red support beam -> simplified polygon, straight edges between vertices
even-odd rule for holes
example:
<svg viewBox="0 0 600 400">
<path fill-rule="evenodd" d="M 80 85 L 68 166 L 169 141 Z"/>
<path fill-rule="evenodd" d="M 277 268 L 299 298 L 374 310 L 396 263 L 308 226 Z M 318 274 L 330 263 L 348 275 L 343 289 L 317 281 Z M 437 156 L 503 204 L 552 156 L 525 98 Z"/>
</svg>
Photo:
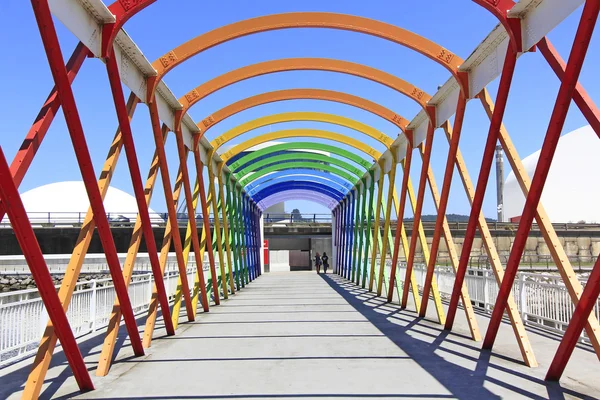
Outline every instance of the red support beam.
<svg viewBox="0 0 600 400">
<path fill-rule="evenodd" d="M 78 347 L 66 315 L 64 311 L 42 253 L 27 215 L 3 152 L 0 146 L 0 197 L 6 206 L 13 230 L 18 241 L 36 284 L 39 293 L 62 346 L 66 357 L 80 389 L 85 391 L 94 389 L 93 383 L 89 374 L 81 353 Z"/>
<path fill-rule="evenodd" d="M 175 250 L 179 272 L 181 276 L 182 290 L 186 307 L 188 321 L 194 321 L 195 317 L 192 306 L 191 298 L 185 263 L 183 259 L 183 252 L 181 239 L 176 212 L 174 205 L 173 193 L 168 170 L 168 164 L 160 126 L 160 121 L 156 101 L 151 102 L 153 103 L 148 104 L 154 139 L 156 147 L 163 186 L 169 221 L 172 229 L 172 239 Z"/>
<path fill-rule="evenodd" d="M 401 232 L 403 224 L 404 214 L 408 189 L 408 184 L 410 176 L 410 170 L 411 166 L 413 145 L 412 144 L 412 132 L 407 132 L 406 135 L 408 141 L 404 163 L 403 173 L 404 173 L 400 191 L 399 208 L 397 211 L 397 223 L 395 235 L 394 245 L 390 275 L 387 298 L 387 302 L 391 302 L 393 298 L 393 290 L 395 286 L 395 279 L 399 254 L 399 249 L 401 237 Z"/>
<path fill-rule="evenodd" d="M 520 26 L 521 22 L 519 18 L 508 18 L 507 13 L 516 3 L 512 0 L 471 0 L 487 10 L 497 18 L 503 26 L 508 34 L 510 39 L 509 46 L 517 53 L 522 51 L 522 34 Z"/>
<path fill-rule="evenodd" d="M 180 164 L 183 180 L 184 191 L 189 223 L 190 223 L 192 243 L 196 261 L 196 266 L 199 280 L 201 296 L 201 300 L 204 312 L 209 312 L 209 306 L 207 298 L 207 294 L 202 262 L 203 259 L 200 253 L 200 242 L 198 236 L 198 231 L 196 222 L 195 211 L 193 204 L 193 199 L 189 174 L 187 166 L 187 153 L 183 139 L 180 126 L 178 126 L 175 133 Z"/>
<path fill-rule="evenodd" d="M 420 317 L 425 317 L 427 308 L 429 302 L 429 298 L 437 257 L 438 250 L 443 228 L 450 191 L 454 169 L 466 107 L 468 93 L 464 93 L 462 89 L 459 95 L 454 123 L 453 134 L 448 152 L 447 160 L 441 194 L 430 252 L 430 257 L 427 267 L 425 280 L 423 288 L 423 292 L 419 314 Z"/>
<path fill-rule="evenodd" d="M 157 0 L 117 0 L 108 7 L 109 11 L 115 16 L 117 22 L 110 24 L 105 24 L 103 28 L 102 37 L 102 47 L 101 49 L 102 57 L 107 58 L 112 51 L 113 47 L 113 43 L 118 33 L 125 23 L 133 16 L 140 11 L 156 1 Z"/>
<path fill-rule="evenodd" d="M 87 144 L 61 52 L 59 43 L 47 0 L 31 0 L 32 5 L 55 84 L 71 139 L 90 203 L 94 214 L 99 236 L 106 255 L 107 261 L 117 296 L 120 302 L 126 326 L 134 353 L 139 356 L 144 354 L 139 334 L 127 290 L 124 283 L 120 264 L 94 171 L 92 162 Z"/>
<path fill-rule="evenodd" d="M 143 234 L 146 244 L 157 292 L 158 298 L 163 316 L 167 335 L 175 335 L 175 330 L 171 318 L 171 314 L 163 276 L 160 266 L 157 248 L 145 196 L 144 187 L 142 180 L 134 142 L 117 64 L 115 59 L 114 52 L 110 52 L 106 61 L 106 66 L 116 111 L 121 132 L 132 183 L 141 221 Z"/>
<path fill-rule="evenodd" d="M 427 173 L 429 167 L 432 151 L 433 139 L 435 128 L 434 126 L 435 118 L 431 118 L 428 127 L 426 142 L 425 153 L 423 157 L 422 166 L 420 176 L 417 198 L 417 203 L 415 208 L 409 253 L 407 259 L 407 265 L 402 296 L 401 307 L 406 308 L 409 294 L 410 282 L 412 274 L 417 243 L 418 240 L 419 226 L 421 222 L 421 218 L 424 196 L 426 187 Z M 427 246 L 427 243 L 422 243 L 423 247 Z M 407 151 L 412 151 L 412 147 L 411 149 Z M 434 117 L 434 115 L 429 116 Z"/>
<path fill-rule="evenodd" d="M 195 163 L 197 177 L 199 185 L 201 207 L 203 212 L 203 223 L 205 234 L 205 244 L 209 259 L 209 266 L 211 271 L 213 294 L 215 305 L 220 305 L 220 296 L 218 288 L 217 276 L 214 255 L 212 244 L 212 238 L 210 224 L 210 213 L 208 210 L 208 204 L 206 196 L 203 172 L 203 164 L 200 157 L 199 148 L 199 138 L 195 138 L 193 154 Z"/>
<path fill-rule="evenodd" d="M 11 164 L 10 169 L 16 187 L 19 187 L 24 177 L 52 122 L 60 106 L 60 101 L 57 90 L 55 86 L 51 91 L 47 99 L 42 107 Z M 70 58 L 66 66 L 68 80 L 71 85 L 86 58 L 89 50 L 80 42 L 75 49 Z M 0 200 L 0 222 L 6 213 L 4 203 Z"/>
<path fill-rule="evenodd" d="M 499 290 L 497 298 L 483 344 L 483 348 L 492 349 L 497 333 L 518 268 L 529 232 L 537 209 L 553 158 L 564 124 L 583 63 L 585 58 L 600 9 L 600 0 L 586 0 L 569 59 L 560 87 L 536 168 L 529 193 L 527 197 L 519 225 L 505 271 L 505 275 Z M 569 357 L 563 356 L 558 364 L 566 363 Z M 566 336 L 562 339 L 568 343 L 571 338 Z M 582 323 L 584 324 L 587 319 L 587 314 Z"/>
<path fill-rule="evenodd" d="M 477 227 L 478 217 L 481 211 L 484 197 L 495 153 L 496 144 L 498 140 L 499 132 L 501 127 L 516 63 L 516 53 L 511 46 L 508 46 L 502 73 L 500 80 L 498 92 L 496 99 L 496 104 L 490 125 L 487 141 L 485 146 L 475 193 L 471 208 L 471 212 L 465 233 L 465 238 L 462 249 L 458 268 L 448 309 L 445 329 L 451 330 L 454 322 L 458 305 L 461 290 L 464 280 Z"/>
<path fill-rule="evenodd" d="M 561 342 L 554 357 L 546 376 L 545 380 L 558 381 L 563 373 L 581 334 L 588 320 L 589 316 L 593 311 L 600 292 L 600 256 L 597 260 L 589 277 L 587 283 Z"/>
<path fill-rule="evenodd" d="M 575 87 L 573 95 L 573 100 L 580 110 L 596 134 L 600 137 L 600 111 L 589 96 L 581 84 L 578 82 Z M 548 39 L 544 37 L 537 45 L 540 52 L 544 57 L 559 79 L 562 81 L 565 74 L 566 65 L 560 55 Z"/>
</svg>

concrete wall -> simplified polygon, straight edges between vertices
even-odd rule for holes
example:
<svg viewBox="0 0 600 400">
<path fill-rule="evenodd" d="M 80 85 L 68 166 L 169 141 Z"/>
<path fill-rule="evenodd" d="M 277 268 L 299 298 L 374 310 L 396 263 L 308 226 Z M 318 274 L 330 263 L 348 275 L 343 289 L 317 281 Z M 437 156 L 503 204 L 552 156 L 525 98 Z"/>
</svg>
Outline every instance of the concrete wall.
<svg viewBox="0 0 600 400">
<path fill-rule="evenodd" d="M 576 262 L 586 263 L 594 261 L 600 253 L 600 227 L 586 226 L 561 225 L 556 226 L 557 234 L 569 257 Z M 331 259 L 334 254 L 331 237 L 331 226 L 328 232 L 319 232 L 311 238 L 307 232 L 286 237 L 267 237 L 270 250 L 311 250 L 311 259 L 316 252 L 327 252 Z M 44 254 L 71 254 L 80 231 L 80 227 L 62 227 L 60 228 L 35 228 L 35 233 Z M 523 262 L 540 263 L 551 262 L 549 249 L 539 231 L 533 230 L 529 236 L 524 254 Z M 494 224 L 490 224 L 491 234 L 503 263 L 505 263 L 513 243 L 517 225 L 500 225 L 495 229 Z M 11 228 L 2 228 L 0 232 L 0 255 L 18 255 L 23 254 Z M 133 229 L 129 227 L 114 227 L 112 230 L 118 254 L 127 252 Z M 450 226 L 458 254 L 461 252 L 466 224 L 452 224 Z M 473 260 L 487 258 L 481 237 L 476 236 L 471 254 Z M 447 245 L 442 237 L 438 259 L 440 264 L 449 263 Z M 90 246 L 89 253 L 104 253 L 96 231 Z M 165 229 L 156 227 L 154 233 L 157 244 L 161 244 Z M 430 245 L 433 235 L 433 229 L 426 227 L 425 232 Z M 417 243 L 417 261 L 422 260 L 421 251 L 421 244 Z M 139 252 L 147 252 L 144 239 L 142 241 Z M 186 228 L 180 228 L 180 233 L 184 238 Z M 403 249 L 401 245 L 399 255 L 403 258 Z M 410 240 L 411 232 L 410 225 L 407 234 Z M 175 251 L 172 246 L 170 252 Z M 393 232 L 396 226 L 392 225 Z M 287 229 L 284 227 L 276 229 Z"/>
<path fill-rule="evenodd" d="M 600 255 L 600 232 L 595 230 L 557 230 L 558 237 L 572 263 L 591 263 Z M 553 263 L 548 246 L 539 231 L 532 231 L 527 240 L 521 263 Z M 509 256 L 514 240 L 514 230 L 492 230 L 491 234 L 502 263 L 505 264 Z M 474 240 L 470 256 L 473 264 L 479 262 L 484 263 L 487 258 L 487 253 L 482 238 L 478 235 Z M 438 264 L 446 264 L 450 262 L 447 245 L 443 236 L 441 237 L 438 258 Z M 457 253 L 459 257 L 464 243 L 464 230 L 452 230 L 453 239 Z M 422 246 L 418 240 L 416 260 L 422 262 Z M 425 231 L 429 247 L 432 241 L 433 231 Z M 404 251 L 400 245 L 400 257 L 404 259 Z M 410 242 L 410 230 L 407 234 Z"/>
<path fill-rule="evenodd" d="M 41 249 L 44 254 L 70 254 L 73 250 L 80 232 L 81 227 L 50 227 L 46 228 L 42 227 L 34 228 L 35 234 L 38 240 Z M 22 254 L 21 249 L 11 228 L 2 228 L 0 231 L 0 255 L 18 255 Z M 133 227 L 113 227 L 111 230 L 118 253 L 127 253 L 133 230 Z M 93 235 L 88 253 L 104 253 L 104 252 L 96 230 Z M 164 228 L 155 227 L 153 228 L 155 240 L 160 249 L 164 234 Z M 141 240 L 140 252 L 147 252 L 145 240 Z M 186 228 L 180 228 L 181 237 L 185 238 Z M 173 243 L 170 250 L 174 251 Z"/>
<path fill-rule="evenodd" d="M 314 257 L 318 251 L 321 255 L 326 251 L 330 259 L 330 267 L 332 264 L 332 239 L 329 237 L 307 238 L 283 238 L 279 237 L 275 238 L 268 238 L 269 242 L 269 252 L 270 272 L 283 271 L 290 271 L 289 260 L 289 250 L 310 250 L 311 264 L 312 269 L 314 269 Z"/>
</svg>

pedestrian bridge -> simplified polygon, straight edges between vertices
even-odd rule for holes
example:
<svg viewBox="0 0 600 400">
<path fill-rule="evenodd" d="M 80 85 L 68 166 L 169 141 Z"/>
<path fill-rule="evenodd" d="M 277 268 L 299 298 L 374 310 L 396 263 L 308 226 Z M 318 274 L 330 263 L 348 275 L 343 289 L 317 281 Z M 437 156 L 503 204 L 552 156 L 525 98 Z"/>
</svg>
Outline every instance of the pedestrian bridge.
<svg viewBox="0 0 600 400">
<path fill-rule="evenodd" d="M 523 364 L 518 351 L 481 351 L 471 338 L 465 317 L 458 317 L 453 332 L 448 332 L 435 322 L 435 311 L 422 320 L 413 310 L 413 304 L 403 309 L 335 274 L 319 275 L 313 272 L 267 273 L 211 312 L 198 315 L 198 322 L 181 324 L 177 336 L 167 336 L 159 319 L 155 339 L 144 357 L 136 357 L 131 350 L 120 351 L 108 377 L 94 379 L 96 390 L 82 395 L 70 374 L 63 355 L 59 354 L 44 383 L 44 397 L 99 399 L 260 399 L 283 398 L 450 398 L 473 399 L 502 398 L 573 398 L 596 397 L 600 391 L 600 382 L 596 379 L 597 359 L 589 348 L 576 348 L 571 363 L 576 367 L 567 370 L 560 383 L 544 381 L 544 371 L 561 337 L 540 330 L 528 329 L 529 338 L 537 353 L 540 368 L 531 369 Z M 22 382 L 29 372 L 26 364 L 1 374 L 0 397 L 18 398 Z M 102 336 L 82 343 L 86 363 L 93 372 L 100 356 Z M 514 340 L 509 323 L 505 322 L 500 327 L 497 347 L 514 349 Z M 475 317 L 483 330 L 487 325 L 488 317 L 479 314 Z"/>
<path fill-rule="evenodd" d="M 475 0 L 468 2 L 390 2 L 377 12 L 381 20 L 340 12 L 294 12 L 291 1 L 204 12 L 211 2 L 173 2 L 150 0 L 31 0 L 31 7 L 15 2 L 23 14 L 10 19 L 9 54 L 45 55 L 54 85 L 21 144 L 15 132 L 0 135 L 0 224 L 18 244 L 34 283 L 26 281 L 36 298 L 0 305 L 0 355 L 23 351 L 36 356 L 0 370 L 0 397 L 175 398 L 371 397 L 444 398 L 552 398 L 598 396 L 600 257 L 589 241 L 583 252 L 590 275 L 579 276 L 541 200 L 556 150 L 570 109 L 600 138 L 600 112 L 580 80 L 585 63 L 598 54 L 591 41 L 600 9 L 600 0 Z M 333 274 L 264 274 L 265 212 L 271 206 L 296 199 L 326 208 Z M 57 289 L 20 191 L 26 176 L 34 182 L 59 176 L 68 153 L 86 188 L 89 210 L 66 210 L 78 216 L 64 274 Z M 497 149 L 502 150 L 525 199 L 516 229 L 502 255 L 482 211 Z M 324 31 L 352 35 L 324 51 L 328 57 L 287 58 L 293 48 L 286 38 L 277 44 L 242 47 L 220 60 L 209 53 L 263 34 L 283 35 L 295 30 L 303 31 L 297 42 L 307 45 L 306 31 L 318 32 L 310 46 L 323 44 Z M 31 102 L 44 86 L 29 80 L 47 74 L 46 64 L 29 62 L 34 71 L 25 77 L 20 62 L 7 62 L 14 76 L 6 96 L 12 123 Z M 126 180 L 138 206 L 131 218 L 109 218 L 104 205 L 109 186 Z M 78 281 L 96 235 L 110 275 L 99 289 Z M 527 259 L 530 240 L 542 244 L 557 273 L 548 279 L 520 273 L 522 261 Z M 455 241 L 447 217 L 459 196 L 470 214 L 461 238 Z M 532 177 L 516 149 L 527 138 L 543 143 Z M 342 79 L 287 79 L 288 86 L 264 90 L 271 78 L 310 71 Z M 47 134 L 59 112 L 64 116 L 66 142 Z M 281 51 L 278 57 L 250 64 L 248 50 Z M 159 191 L 166 217 L 152 220 L 149 207 Z M 422 217 L 428 206 L 436 215 L 430 238 L 426 237 Z M 155 15 L 136 36 L 124 31 L 147 16 Z M 129 228 L 123 251 L 116 248 L 115 232 Z M 487 260 L 480 270 L 469 269 L 473 251 Z M 541 77 L 545 69 L 544 82 L 521 91 L 513 86 Z M 106 125 L 116 117 L 118 124 L 113 140 L 105 140 Z M 366 38 L 391 47 L 375 57 L 370 54 L 380 48 L 357 39 Z M 150 272 L 139 278 L 140 253 L 146 254 Z M 98 85 L 106 81 L 111 104 L 103 103 Z M 56 143 L 49 163 L 40 144 Z M 77 43 L 68 61 L 63 58 L 68 39 Z M 43 318 L 39 324 L 29 311 L 35 301 Z M 346 48 L 352 61 L 331 56 Z M 224 60 L 234 54 L 236 67 L 227 70 Z M 574 37 L 564 41 L 565 26 L 571 24 Z M 548 38 L 549 33 L 562 39 L 557 50 Z M 168 86 L 177 76 L 178 98 Z M 482 21 L 490 22 L 485 31 L 473 33 Z M 553 84 L 558 92 L 542 92 L 540 87 Z M 253 92 L 243 91 L 243 83 L 254 82 Z M 576 209 L 580 200 L 575 196 L 566 207 Z M 303 229 L 275 224 L 267 229 Z M 213 77 L 198 83 L 199 71 Z M 30 44 L 31 30 L 42 40 Z M 135 41 L 149 38 L 146 50 Z M 144 56 L 157 49 L 153 63 Z M 191 20 L 181 24 L 173 12 Z M 10 164 L 5 154 L 16 152 Z"/>
</svg>

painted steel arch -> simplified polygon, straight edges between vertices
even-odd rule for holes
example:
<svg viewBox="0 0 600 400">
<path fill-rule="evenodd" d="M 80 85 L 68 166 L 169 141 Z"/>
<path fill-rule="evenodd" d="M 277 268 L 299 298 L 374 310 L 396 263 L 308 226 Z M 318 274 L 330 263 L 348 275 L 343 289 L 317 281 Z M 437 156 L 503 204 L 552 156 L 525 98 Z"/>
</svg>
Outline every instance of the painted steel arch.
<svg viewBox="0 0 600 400">
<path fill-rule="evenodd" d="M 304 170 L 280 171 L 269 174 L 256 180 L 245 187 L 247 194 L 251 196 L 263 188 L 277 183 L 284 182 L 298 181 L 302 182 L 306 181 L 317 182 L 325 185 L 329 185 L 341 192 L 346 192 L 352 189 L 353 185 L 346 181 L 340 179 L 335 175 L 326 172 L 314 170 L 302 169 Z"/>
<path fill-rule="evenodd" d="M 375 161 L 381 157 L 381 153 L 360 141 L 340 134 L 324 130 L 310 129 L 292 129 L 273 132 L 258 136 L 248 140 L 233 147 L 227 151 L 221 154 L 221 160 L 225 163 L 234 156 L 254 146 L 270 141 L 281 139 L 301 137 L 309 137 L 330 140 L 348 145 L 373 157 Z"/>
<path fill-rule="evenodd" d="M 242 186 L 246 186 L 246 184 L 242 183 L 242 180 L 247 181 L 250 177 L 263 171 L 263 170 L 300 162 L 312 161 L 325 163 L 329 166 L 333 165 L 340 168 L 345 174 L 349 173 L 353 174 L 358 178 L 362 177 L 364 171 L 359 168 L 339 159 L 320 154 L 308 153 L 303 155 L 291 154 L 282 154 L 269 157 L 257 162 L 235 174 L 235 178 L 239 179 Z M 257 170 L 255 169 L 263 167 L 263 169 Z M 275 163 L 279 164 L 271 165 Z"/>
<path fill-rule="evenodd" d="M 345 194 L 338 191 L 327 186 L 318 183 L 304 182 L 287 182 L 271 186 L 260 191 L 252 198 L 257 202 L 263 199 L 269 195 L 285 190 L 294 189 L 303 189 L 312 190 L 324 194 L 330 195 L 337 200 L 340 201 L 344 198 Z"/>
<path fill-rule="evenodd" d="M 369 100 L 343 92 L 321 89 L 307 88 L 305 89 L 288 89 L 263 93 L 240 100 L 225 107 L 204 118 L 201 122 L 197 124 L 201 135 L 206 133 L 211 127 L 229 117 L 247 109 L 261 105 L 287 100 L 306 99 L 329 101 L 353 106 L 370 112 L 390 122 L 395 125 L 404 132 L 410 121 L 395 113 L 389 109 Z"/>
<path fill-rule="evenodd" d="M 370 126 L 355 120 L 341 116 L 333 114 L 317 112 L 288 112 L 286 113 L 274 114 L 255 119 L 234 127 L 216 138 L 212 141 L 213 151 L 217 151 L 223 144 L 238 137 L 243 134 L 255 129 L 269 125 L 286 122 L 305 121 L 310 121 L 334 124 L 352 129 L 362 133 L 374 139 L 389 148 L 393 142 L 392 138 Z"/>
<path fill-rule="evenodd" d="M 272 172 L 279 171 L 302 168 L 309 169 L 316 169 L 329 172 L 342 178 L 349 182 L 354 183 L 361 178 L 358 176 L 353 176 L 349 173 L 337 168 L 332 167 L 328 165 L 315 162 L 291 162 L 289 163 L 277 164 L 257 171 L 248 177 L 239 181 L 242 186 L 245 186 L 255 180 Z"/>
<path fill-rule="evenodd" d="M 314 201 L 325 206 L 331 210 L 338 205 L 338 201 L 328 196 L 313 192 L 299 189 L 284 191 L 267 197 L 257 204 L 263 211 L 267 208 L 282 201 L 291 200 L 299 200 L 297 199 Z"/>
<path fill-rule="evenodd" d="M 258 150 L 251 152 L 233 163 L 228 165 L 230 169 L 234 172 L 239 168 L 251 163 L 258 158 L 271 153 L 288 150 L 299 150 L 303 151 L 308 150 L 313 150 L 330 152 L 350 160 L 360 165 L 365 169 L 369 169 L 372 165 L 372 163 L 353 153 L 335 146 L 321 143 L 299 142 L 287 142 L 274 145 Z"/>
<path fill-rule="evenodd" d="M 327 71 L 347 74 L 371 80 L 395 90 L 413 99 L 424 109 L 431 96 L 417 87 L 389 73 L 364 65 L 347 61 L 323 58 L 287 58 L 267 61 L 246 66 L 228 72 L 200 85 L 183 96 L 178 100 L 183 106 L 181 114 L 185 114 L 190 107 L 210 94 L 230 85 L 250 78 L 277 72 L 307 70 Z"/>
<path fill-rule="evenodd" d="M 291 13 L 263 16 L 238 22 L 218 28 L 194 38 L 178 46 L 153 62 L 152 65 L 157 72 L 157 76 L 149 78 L 148 91 L 148 100 L 152 99 L 156 86 L 170 70 L 203 51 L 230 40 L 255 33 L 279 29 L 307 27 L 328 28 L 353 31 L 371 35 L 386 39 L 416 51 L 445 67 L 458 79 L 458 67 L 464 62 L 461 58 L 439 45 L 427 39 L 412 32 L 387 23 L 362 17 L 343 14 L 315 12 L 305 12 L 303 13 Z"/>
</svg>

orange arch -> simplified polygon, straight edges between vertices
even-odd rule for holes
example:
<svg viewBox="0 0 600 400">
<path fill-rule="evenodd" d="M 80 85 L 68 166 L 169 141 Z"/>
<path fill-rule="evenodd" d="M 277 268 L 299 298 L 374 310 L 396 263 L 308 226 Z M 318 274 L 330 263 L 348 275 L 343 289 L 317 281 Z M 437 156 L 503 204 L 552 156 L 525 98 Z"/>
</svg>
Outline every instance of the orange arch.
<svg viewBox="0 0 600 400">
<path fill-rule="evenodd" d="M 204 135 L 206 131 L 216 124 L 233 115 L 247 109 L 257 106 L 269 103 L 287 100 L 302 99 L 310 99 L 323 100 L 346 104 L 357 107 L 370 112 L 381 117 L 394 124 L 404 132 L 409 123 L 405 118 L 396 114 L 387 108 L 369 100 L 346 93 L 322 89 L 287 89 L 259 94 L 251 97 L 246 98 L 231 104 L 215 112 L 197 124 L 200 131 L 200 135 Z"/>
<path fill-rule="evenodd" d="M 188 59 L 205 50 L 230 40 L 256 33 L 289 28 L 328 28 L 352 31 L 371 35 L 385 39 L 409 48 L 418 52 L 442 65 L 447 69 L 461 82 L 459 77 L 458 68 L 463 61 L 460 57 L 434 42 L 414 33 L 391 24 L 363 17 L 344 14 L 319 12 L 300 12 L 269 15 L 241 21 L 215 29 L 192 39 L 175 48 L 153 62 L 153 66 L 158 72 L 158 76 L 149 78 L 148 87 L 148 98 L 150 102 L 158 83 L 170 70 Z"/>
<path fill-rule="evenodd" d="M 197 102 L 214 92 L 234 83 L 254 77 L 277 72 L 300 70 L 317 70 L 343 73 L 365 78 L 380 83 L 408 96 L 414 100 L 424 109 L 431 96 L 415 86 L 389 73 L 364 65 L 340 60 L 321 58 L 288 58 L 268 61 L 246 66 L 226 73 L 207 82 L 197 87 L 181 97 L 179 101 L 183 106 L 182 115 Z"/>
</svg>

